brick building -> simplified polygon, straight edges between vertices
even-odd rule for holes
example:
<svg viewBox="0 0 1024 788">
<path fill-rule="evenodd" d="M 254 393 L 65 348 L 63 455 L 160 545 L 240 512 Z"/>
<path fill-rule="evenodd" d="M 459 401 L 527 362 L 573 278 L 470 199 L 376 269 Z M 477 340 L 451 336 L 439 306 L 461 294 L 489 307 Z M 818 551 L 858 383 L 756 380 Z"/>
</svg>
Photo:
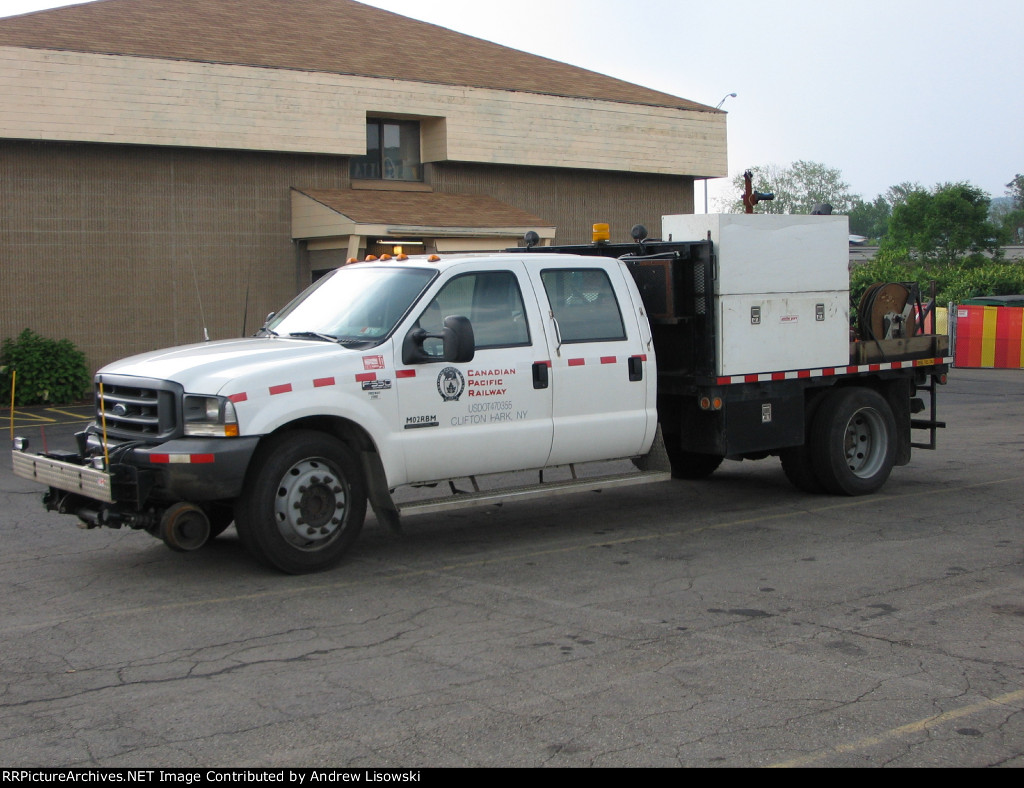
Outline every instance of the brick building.
<svg viewBox="0 0 1024 788">
<path fill-rule="evenodd" d="M 351 256 L 402 246 L 407 251 L 504 249 L 530 229 L 559 242 L 587 241 L 591 222 L 607 221 L 620 241 L 637 221 L 656 229 L 662 214 L 693 212 L 693 181 L 727 174 L 725 114 L 710 107 L 346 0 L 102 0 L 0 20 L 0 338 L 15 336 L 26 326 L 46 336 L 72 338 L 95 366 L 125 355 L 172 344 L 250 333 L 312 279 Z"/>
</svg>

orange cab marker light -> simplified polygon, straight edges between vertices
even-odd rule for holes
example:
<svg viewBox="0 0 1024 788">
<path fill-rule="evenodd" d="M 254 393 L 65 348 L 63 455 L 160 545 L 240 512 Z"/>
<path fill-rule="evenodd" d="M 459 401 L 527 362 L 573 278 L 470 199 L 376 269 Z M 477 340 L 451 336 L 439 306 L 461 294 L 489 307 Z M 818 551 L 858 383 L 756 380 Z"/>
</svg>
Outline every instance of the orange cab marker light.
<svg viewBox="0 0 1024 788">
<path fill-rule="evenodd" d="M 387 261 L 392 259 L 392 256 L 386 253 L 383 253 L 379 258 L 380 261 Z"/>
<path fill-rule="evenodd" d="M 395 257 L 396 262 L 397 261 L 405 261 L 409 259 L 407 254 L 401 253 Z"/>
<path fill-rule="evenodd" d="M 351 264 L 359 262 L 357 258 L 353 257 L 349 257 L 346 261 L 346 264 Z"/>
<path fill-rule="evenodd" d="M 439 262 L 441 258 L 437 255 L 435 254 L 431 254 L 427 259 L 428 262 Z"/>
<path fill-rule="evenodd" d="M 364 259 L 365 262 L 369 262 L 376 261 L 378 258 L 374 255 L 370 254 L 372 255 L 367 255 Z"/>
</svg>

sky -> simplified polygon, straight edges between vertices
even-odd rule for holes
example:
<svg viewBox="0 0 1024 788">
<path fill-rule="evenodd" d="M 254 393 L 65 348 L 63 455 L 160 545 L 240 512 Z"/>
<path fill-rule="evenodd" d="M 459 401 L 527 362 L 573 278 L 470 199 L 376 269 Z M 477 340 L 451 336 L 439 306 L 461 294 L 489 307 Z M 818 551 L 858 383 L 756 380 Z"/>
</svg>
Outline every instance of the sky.
<svg viewBox="0 0 1024 788">
<path fill-rule="evenodd" d="M 870 201 L 896 183 L 915 182 L 930 187 L 940 183 L 966 181 L 996 197 L 1005 196 L 1007 183 L 1024 169 L 1024 2 L 1018 0 L 554 0 L 370 0 L 367 4 L 713 106 L 726 97 L 730 177 L 754 165 L 787 165 L 797 160 L 818 162 L 841 171 L 852 192 Z M 62 0 L 0 0 L 0 17 L 72 4 Z M 727 179 L 710 180 L 711 209 L 729 190 Z M 702 209 L 703 189 L 697 186 L 697 211 Z"/>
</svg>

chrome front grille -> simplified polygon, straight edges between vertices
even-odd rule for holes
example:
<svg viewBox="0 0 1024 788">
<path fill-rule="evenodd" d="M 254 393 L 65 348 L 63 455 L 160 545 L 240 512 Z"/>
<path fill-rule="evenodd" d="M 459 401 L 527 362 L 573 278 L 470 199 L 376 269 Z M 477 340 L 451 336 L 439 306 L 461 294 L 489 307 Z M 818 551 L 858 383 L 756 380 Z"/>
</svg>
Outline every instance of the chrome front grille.
<svg viewBox="0 0 1024 788">
<path fill-rule="evenodd" d="M 113 375 L 97 376 L 95 383 L 96 425 L 108 435 L 118 439 L 153 441 L 164 440 L 174 436 L 179 429 L 179 413 L 181 405 L 181 387 L 169 381 Z"/>
</svg>

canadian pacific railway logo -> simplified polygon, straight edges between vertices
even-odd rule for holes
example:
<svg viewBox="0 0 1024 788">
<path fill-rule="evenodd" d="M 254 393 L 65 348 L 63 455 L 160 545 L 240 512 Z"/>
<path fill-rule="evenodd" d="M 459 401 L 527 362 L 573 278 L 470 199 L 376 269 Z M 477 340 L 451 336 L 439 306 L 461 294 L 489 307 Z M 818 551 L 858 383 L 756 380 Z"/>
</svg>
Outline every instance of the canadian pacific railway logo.
<svg viewBox="0 0 1024 788">
<path fill-rule="evenodd" d="M 437 389 L 443 401 L 458 401 L 465 388 L 465 378 L 459 370 L 453 367 L 445 367 L 439 374 L 437 380 Z"/>
</svg>

